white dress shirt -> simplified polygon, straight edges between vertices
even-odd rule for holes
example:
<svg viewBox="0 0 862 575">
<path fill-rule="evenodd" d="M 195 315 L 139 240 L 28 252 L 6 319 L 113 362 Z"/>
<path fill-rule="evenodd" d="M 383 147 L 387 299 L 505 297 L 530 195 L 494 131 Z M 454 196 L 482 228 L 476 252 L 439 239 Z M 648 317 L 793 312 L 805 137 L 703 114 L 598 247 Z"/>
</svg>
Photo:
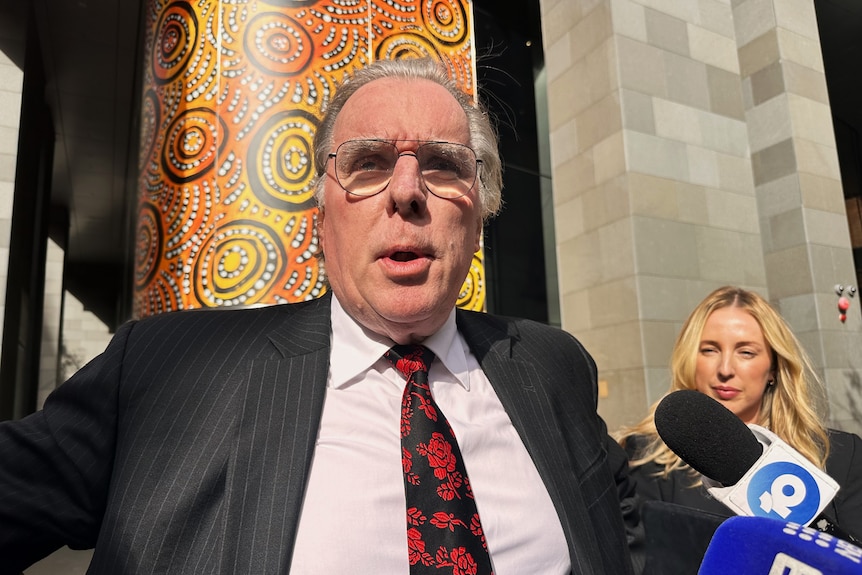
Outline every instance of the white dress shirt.
<svg viewBox="0 0 862 575">
<path fill-rule="evenodd" d="M 406 381 L 382 356 L 394 343 L 387 338 L 366 331 L 349 316 L 333 296 L 331 363 L 322 417 L 299 523 L 291 574 L 409 574 L 406 532 L 406 512 L 400 442 L 401 397 Z M 558 516 L 533 462 L 494 391 L 457 329 L 454 308 L 443 328 L 424 342 L 436 355 L 429 374 L 433 396 L 454 430 L 472 486 L 496 575 L 563 574 L 571 572 L 568 548 Z"/>
</svg>

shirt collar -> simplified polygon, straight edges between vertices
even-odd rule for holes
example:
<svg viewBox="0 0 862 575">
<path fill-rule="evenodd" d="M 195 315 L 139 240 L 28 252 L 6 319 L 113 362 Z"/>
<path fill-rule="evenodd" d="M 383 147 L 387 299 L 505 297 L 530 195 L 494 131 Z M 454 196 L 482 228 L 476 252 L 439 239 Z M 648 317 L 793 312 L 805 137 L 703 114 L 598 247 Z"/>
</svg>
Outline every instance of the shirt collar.
<svg viewBox="0 0 862 575">
<path fill-rule="evenodd" d="M 329 387 L 339 388 L 370 370 L 374 365 L 394 343 L 391 339 L 368 330 L 351 317 L 333 294 L 331 308 L 332 344 L 331 349 L 329 375 Z M 467 366 L 466 345 L 457 330 L 456 319 L 456 311 L 454 306 L 446 321 L 438 331 L 421 343 L 434 352 L 435 356 L 465 389 L 469 390 L 469 374 Z"/>
</svg>

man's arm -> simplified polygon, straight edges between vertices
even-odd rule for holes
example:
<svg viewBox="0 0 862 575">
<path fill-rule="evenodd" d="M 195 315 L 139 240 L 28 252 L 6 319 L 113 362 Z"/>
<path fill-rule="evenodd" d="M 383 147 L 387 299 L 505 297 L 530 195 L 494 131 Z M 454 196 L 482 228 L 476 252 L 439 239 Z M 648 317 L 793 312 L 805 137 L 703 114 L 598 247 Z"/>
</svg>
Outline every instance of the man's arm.
<svg viewBox="0 0 862 575">
<path fill-rule="evenodd" d="M 117 391 L 125 342 L 132 325 L 128 324 L 120 329 L 105 352 L 92 361 L 51 394 L 42 410 L 20 420 L 0 422 L 0 568 L 0 574 L 17 573 L 64 545 L 77 549 L 92 548 L 96 542 L 107 495 L 115 444 Z"/>
</svg>

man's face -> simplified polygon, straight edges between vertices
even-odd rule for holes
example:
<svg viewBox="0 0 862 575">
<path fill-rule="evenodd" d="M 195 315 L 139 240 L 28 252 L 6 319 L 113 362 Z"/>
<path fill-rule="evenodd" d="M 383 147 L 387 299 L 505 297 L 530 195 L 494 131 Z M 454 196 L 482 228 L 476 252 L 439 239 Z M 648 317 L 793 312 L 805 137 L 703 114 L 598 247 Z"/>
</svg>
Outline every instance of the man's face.
<svg viewBox="0 0 862 575">
<path fill-rule="evenodd" d="M 388 336 L 398 343 L 418 342 L 438 330 L 453 307 L 472 260 L 473 253 L 478 250 L 482 226 L 477 181 L 465 196 L 455 199 L 443 199 L 432 194 L 422 185 L 417 159 L 410 154 L 398 158 L 390 183 L 381 193 L 367 197 L 354 196 L 342 189 L 335 177 L 334 159 L 328 160 L 324 207 L 320 216 L 320 239 L 325 255 L 326 272 L 333 291 L 351 316 L 371 331 Z M 335 122 L 332 153 L 345 141 L 359 139 L 393 139 L 399 152 L 414 152 L 419 144 L 413 140 L 469 144 L 469 130 L 466 115 L 456 100 L 442 87 L 428 80 L 386 79 L 374 81 L 362 87 L 346 103 Z"/>
</svg>

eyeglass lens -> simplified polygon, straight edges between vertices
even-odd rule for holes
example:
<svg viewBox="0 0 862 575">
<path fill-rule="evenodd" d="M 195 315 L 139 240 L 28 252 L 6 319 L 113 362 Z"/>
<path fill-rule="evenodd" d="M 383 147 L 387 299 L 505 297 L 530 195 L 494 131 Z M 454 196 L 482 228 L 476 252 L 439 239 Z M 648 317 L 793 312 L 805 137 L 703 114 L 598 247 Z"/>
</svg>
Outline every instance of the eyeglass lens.
<svg viewBox="0 0 862 575">
<path fill-rule="evenodd" d="M 335 154 L 336 177 L 340 185 L 348 192 L 360 196 L 369 196 L 379 193 L 389 184 L 398 159 L 403 155 L 414 155 L 418 162 L 421 178 L 430 192 L 442 198 L 455 199 L 468 193 L 475 182 L 477 171 L 477 159 L 472 149 L 464 145 L 444 142 L 426 142 L 415 148 L 415 152 L 399 152 L 392 141 L 378 140 L 348 140 L 338 147 Z"/>
</svg>

